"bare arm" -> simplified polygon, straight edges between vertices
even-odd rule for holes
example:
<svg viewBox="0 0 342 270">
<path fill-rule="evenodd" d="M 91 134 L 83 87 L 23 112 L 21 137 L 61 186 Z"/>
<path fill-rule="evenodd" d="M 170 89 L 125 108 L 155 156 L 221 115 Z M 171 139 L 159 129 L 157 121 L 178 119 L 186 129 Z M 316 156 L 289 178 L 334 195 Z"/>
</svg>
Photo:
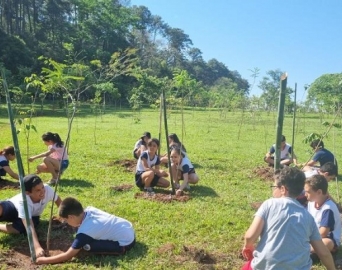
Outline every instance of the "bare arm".
<svg viewBox="0 0 342 270">
<path fill-rule="evenodd" d="M 185 186 L 186 187 L 188 183 L 188 173 L 184 173 L 183 176 L 183 182 L 179 189 L 180 190 L 184 190 Z"/>
<path fill-rule="evenodd" d="M 55 196 L 58 196 L 57 200 L 55 202 L 56 206 L 59 207 L 62 201 L 60 197 L 57 195 Z"/>
<path fill-rule="evenodd" d="M 305 164 L 307 165 L 305 166 L 313 166 L 317 163 L 315 162 L 317 161 L 311 160 Z"/>
<path fill-rule="evenodd" d="M 71 246 L 66 252 L 50 257 L 43 257 L 37 258 L 36 264 L 52 264 L 59 263 L 70 260 L 72 258 L 77 255 L 80 250 L 81 249 L 73 249 Z"/>
<path fill-rule="evenodd" d="M 44 251 L 39 242 L 38 239 L 32 219 L 30 221 L 33 243 L 36 254 L 36 257 L 39 257 L 44 255 Z M 27 232 L 27 225 L 25 217 L 24 219 L 23 217 L 22 221 L 25 227 L 25 228 Z"/>
<path fill-rule="evenodd" d="M 49 156 L 49 155 L 55 151 L 55 149 L 51 148 L 50 150 L 42 153 L 35 156 L 30 157 L 28 160 L 31 162 L 36 159 L 38 158 L 45 157 Z"/>
<path fill-rule="evenodd" d="M 4 166 L 3 169 L 13 178 L 19 180 L 19 177 L 17 173 L 13 172 L 11 168 L 8 166 Z"/>
<path fill-rule="evenodd" d="M 328 235 L 330 231 L 330 228 L 328 227 L 320 227 L 319 230 L 319 232 L 322 238 L 327 238 Z"/>
<path fill-rule="evenodd" d="M 327 247 L 326 247 L 322 241 L 323 240 L 318 240 L 314 241 L 311 241 L 310 243 L 313 248 L 315 252 L 319 257 L 324 266 L 328 269 L 326 270 L 336 270 L 335 265 L 331 254 Z"/>
</svg>

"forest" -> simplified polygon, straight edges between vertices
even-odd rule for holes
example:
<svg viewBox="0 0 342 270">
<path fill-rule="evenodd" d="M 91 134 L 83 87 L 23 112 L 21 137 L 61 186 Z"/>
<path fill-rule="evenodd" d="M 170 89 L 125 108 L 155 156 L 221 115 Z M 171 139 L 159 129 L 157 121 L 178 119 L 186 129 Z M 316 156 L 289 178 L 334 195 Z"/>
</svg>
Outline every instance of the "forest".
<svg viewBox="0 0 342 270">
<path fill-rule="evenodd" d="M 31 100 L 33 96 L 42 102 L 51 100 L 60 104 L 67 98 L 99 104 L 119 102 L 134 109 L 155 104 L 163 87 L 167 93 L 169 103 L 180 104 L 193 107 L 206 107 L 219 108 L 229 111 L 240 109 L 262 110 L 271 111 L 277 108 L 279 92 L 279 79 L 283 71 L 279 69 L 269 70 L 261 80 L 258 86 L 262 91 L 261 97 L 249 96 L 250 89 L 256 86 L 254 82 L 259 75 L 259 68 L 251 68 L 252 85 L 235 70 L 229 69 L 227 65 L 214 58 L 207 61 L 203 59 L 201 50 L 194 45 L 189 35 L 179 28 L 174 28 L 166 23 L 160 16 L 152 14 L 146 6 L 134 6 L 127 0 L 0 0 L 0 66 L 7 80 L 13 98 L 17 100 Z M 317 79 L 309 88 L 308 102 L 299 105 L 316 110 L 317 106 L 325 110 L 336 110 L 341 100 L 335 95 L 341 92 L 341 74 L 328 74 Z M 293 88 L 287 88 L 286 110 L 290 112 L 293 108 Z M 4 95 L 2 90 L 0 97 Z"/>
</svg>

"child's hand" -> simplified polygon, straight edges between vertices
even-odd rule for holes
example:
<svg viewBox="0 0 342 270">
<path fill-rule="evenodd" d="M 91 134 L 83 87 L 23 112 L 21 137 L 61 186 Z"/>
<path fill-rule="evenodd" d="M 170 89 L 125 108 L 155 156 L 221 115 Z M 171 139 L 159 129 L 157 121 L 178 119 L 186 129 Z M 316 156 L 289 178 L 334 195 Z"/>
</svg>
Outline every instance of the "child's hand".
<svg viewBox="0 0 342 270">
<path fill-rule="evenodd" d="M 242 254 L 245 259 L 249 261 L 253 259 L 253 252 L 254 248 L 252 247 L 243 247 L 242 252 Z"/>
<path fill-rule="evenodd" d="M 35 159 L 32 157 L 31 157 L 27 159 L 29 160 L 27 161 L 31 162 Z"/>
<path fill-rule="evenodd" d="M 42 257 L 46 256 L 45 255 L 45 252 L 43 248 L 42 250 L 41 246 L 39 249 L 38 247 L 35 251 L 36 255 L 37 258 Z"/>
</svg>

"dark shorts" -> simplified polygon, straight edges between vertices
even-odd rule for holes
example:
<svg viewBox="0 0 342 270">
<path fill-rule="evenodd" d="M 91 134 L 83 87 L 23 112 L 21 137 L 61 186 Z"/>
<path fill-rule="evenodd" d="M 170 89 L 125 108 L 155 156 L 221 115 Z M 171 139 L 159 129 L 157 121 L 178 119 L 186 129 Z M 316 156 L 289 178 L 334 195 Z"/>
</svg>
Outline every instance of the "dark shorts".
<svg viewBox="0 0 342 270">
<path fill-rule="evenodd" d="M 188 175 L 196 173 L 194 168 L 191 168 L 188 173 Z M 183 174 L 182 172 L 181 176 L 181 180 L 183 180 L 184 179 Z"/>
<path fill-rule="evenodd" d="M 142 174 L 145 172 L 136 172 L 135 177 L 135 181 L 136 185 L 140 188 L 144 188 L 144 183 L 142 181 Z M 157 185 L 160 177 L 155 174 L 150 186 L 153 187 Z"/>
<path fill-rule="evenodd" d="M 22 234 L 26 234 L 26 230 L 21 218 L 18 217 L 18 212 L 14 205 L 11 201 L 0 201 L 0 205 L 2 206 L 3 210 L 2 215 L 0 218 L 0 222 L 4 222 L 3 221 L 12 223 L 13 228 L 20 232 Z M 31 217 L 34 224 L 34 227 L 38 226 L 40 220 L 39 216 Z"/>
<path fill-rule="evenodd" d="M 61 166 L 61 170 L 62 172 L 66 170 L 68 168 L 69 164 L 69 160 L 63 160 Z"/>
<path fill-rule="evenodd" d="M 131 249 L 132 249 L 136 242 L 135 238 L 132 243 L 126 246 L 120 246 L 119 242 L 117 241 L 103 240 L 95 240 L 89 243 L 88 246 L 89 250 L 87 251 L 100 254 L 117 255 L 122 255 L 129 251 Z"/>
</svg>

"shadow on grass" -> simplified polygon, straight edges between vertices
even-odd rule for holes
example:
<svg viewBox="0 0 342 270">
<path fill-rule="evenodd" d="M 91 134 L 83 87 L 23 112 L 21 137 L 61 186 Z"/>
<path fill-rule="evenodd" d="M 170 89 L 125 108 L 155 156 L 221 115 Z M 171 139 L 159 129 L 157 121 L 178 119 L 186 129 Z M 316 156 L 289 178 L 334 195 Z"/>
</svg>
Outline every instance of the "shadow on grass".
<svg viewBox="0 0 342 270">
<path fill-rule="evenodd" d="M 201 164 L 195 163 L 192 162 L 193 165 L 195 169 L 198 168 L 203 168 L 203 166 L 199 165 Z"/>
<path fill-rule="evenodd" d="M 191 197 L 218 197 L 218 195 L 215 190 L 208 186 L 196 185 L 191 185 L 190 190 L 191 191 L 185 191 L 185 193 Z M 156 187 L 154 188 L 156 192 L 156 193 L 169 194 L 171 194 L 171 186 L 170 189 L 164 189 Z"/>
</svg>

